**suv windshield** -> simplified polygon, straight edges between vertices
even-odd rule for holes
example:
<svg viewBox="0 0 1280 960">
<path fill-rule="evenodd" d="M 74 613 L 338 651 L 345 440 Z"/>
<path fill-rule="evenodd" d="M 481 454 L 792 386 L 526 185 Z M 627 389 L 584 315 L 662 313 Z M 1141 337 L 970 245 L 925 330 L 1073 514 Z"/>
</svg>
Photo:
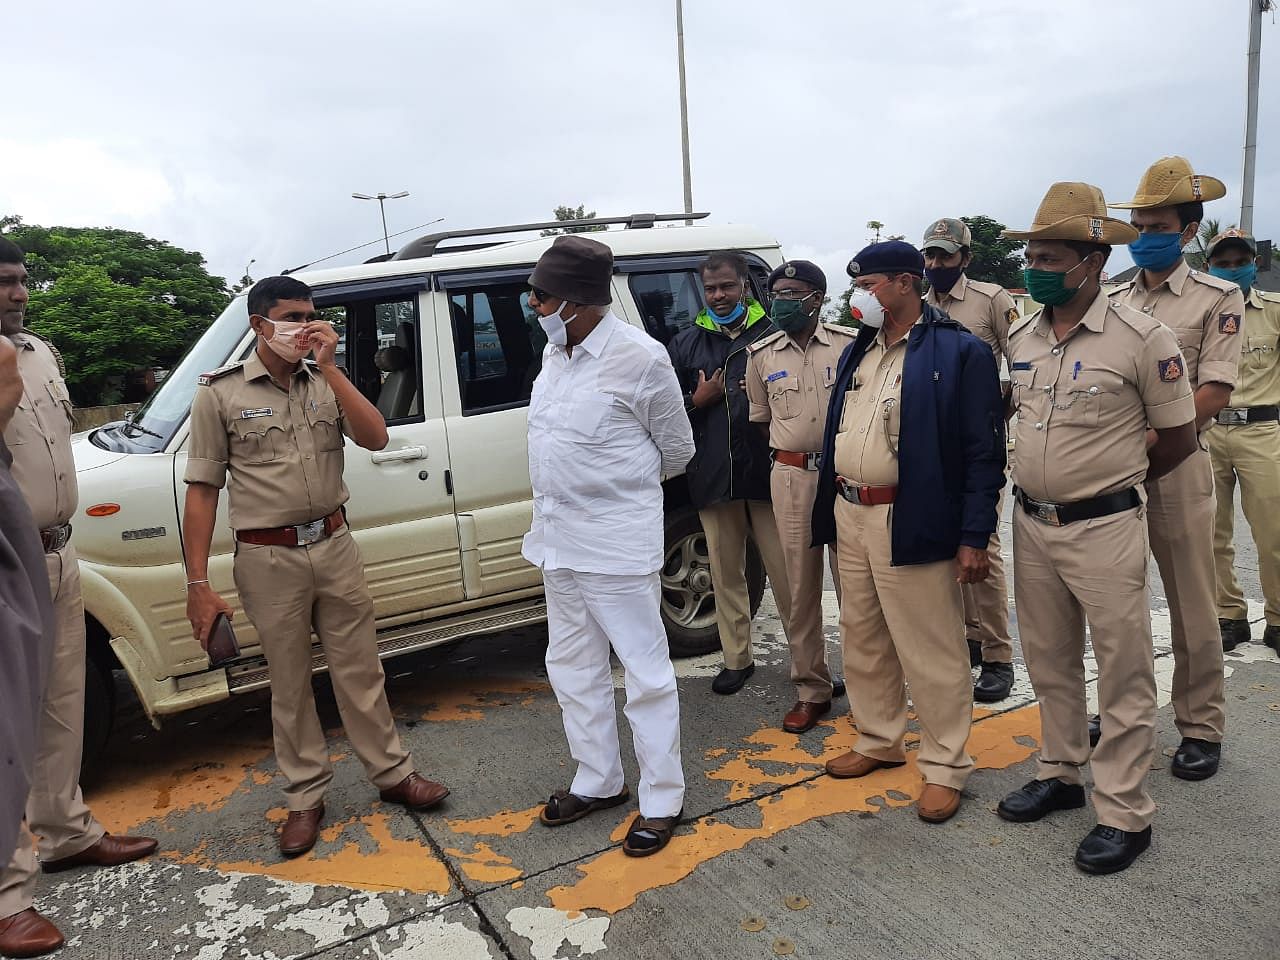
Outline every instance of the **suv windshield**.
<svg viewBox="0 0 1280 960">
<path fill-rule="evenodd" d="M 128 421 L 95 432 L 92 439 L 99 446 L 131 453 L 150 453 L 162 450 L 189 413 L 198 377 L 225 364 L 249 331 L 246 296 L 235 298 L 203 334 L 192 345 L 156 391 Z"/>
</svg>

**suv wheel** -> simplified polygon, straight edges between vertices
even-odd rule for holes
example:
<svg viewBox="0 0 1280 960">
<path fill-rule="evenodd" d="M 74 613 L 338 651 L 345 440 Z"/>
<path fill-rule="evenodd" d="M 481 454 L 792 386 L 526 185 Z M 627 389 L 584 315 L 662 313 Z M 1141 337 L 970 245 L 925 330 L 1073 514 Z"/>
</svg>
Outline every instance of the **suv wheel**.
<svg viewBox="0 0 1280 960">
<path fill-rule="evenodd" d="M 673 657 L 685 657 L 710 653 L 720 648 L 716 617 L 715 596 L 706 541 L 696 510 L 686 507 L 667 515 L 665 523 L 665 541 L 664 564 L 661 571 L 661 611 Z M 754 542 L 749 542 L 747 552 L 747 581 L 752 617 L 757 613 L 763 595 L 765 580 L 763 564 Z"/>
</svg>

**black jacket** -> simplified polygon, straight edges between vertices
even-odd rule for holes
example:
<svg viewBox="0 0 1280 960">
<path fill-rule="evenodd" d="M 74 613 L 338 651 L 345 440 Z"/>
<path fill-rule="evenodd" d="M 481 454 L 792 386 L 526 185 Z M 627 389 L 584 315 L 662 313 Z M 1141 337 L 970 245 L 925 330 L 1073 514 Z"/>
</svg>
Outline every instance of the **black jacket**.
<svg viewBox="0 0 1280 960">
<path fill-rule="evenodd" d="M 769 450 L 761 429 L 749 422 L 749 400 L 741 384 L 745 376 L 749 345 L 776 331 L 761 305 L 749 300 L 745 330 L 735 339 L 720 331 L 704 309 L 695 322 L 679 332 L 667 347 L 683 392 L 695 442 L 695 453 L 686 470 L 692 505 L 697 509 L 729 500 L 769 500 Z M 701 371 L 709 377 L 718 369 L 724 369 L 725 398 L 699 410 L 690 401 Z"/>
</svg>

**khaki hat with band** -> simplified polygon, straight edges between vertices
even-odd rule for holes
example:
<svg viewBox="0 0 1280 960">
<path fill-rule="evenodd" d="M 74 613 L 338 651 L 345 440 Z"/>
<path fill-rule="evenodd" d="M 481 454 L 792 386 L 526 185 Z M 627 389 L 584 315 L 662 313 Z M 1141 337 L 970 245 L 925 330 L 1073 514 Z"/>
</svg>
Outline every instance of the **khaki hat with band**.
<svg viewBox="0 0 1280 960">
<path fill-rule="evenodd" d="M 1172 206 L 1184 203 L 1207 202 L 1224 197 L 1227 191 L 1223 182 L 1213 177 L 1194 173 L 1188 159 L 1177 156 L 1161 158 L 1144 173 L 1133 199 L 1126 203 L 1113 203 L 1108 206 L 1119 209 L 1145 209 Z"/>
<path fill-rule="evenodd" d="M 1006 229 L 1002 233 L 1003 237 L 1021 240 L 1068 240 L 1110 245 L 1129 244 L 1137 239 L 1138 231 L 1128 224 L 1107 215 L 1107 205 L 1101 190 L 1090 184 L 1078 182 L 1058 182 L 1050 187 L 1039 207 L 1032 225 L 1029 229 L 1020 231 Z"/>
<path fill-rule="evenodd" d="M 951 255 L 963 248 L 972 246 L 972 238 L 970 228 L 962 220 L 950 218 L 942 218 L 933 223 L 926 231 L 920 246 L 922 251 L 934 247 L 939 248 Z"/>
<path fill-rule="evenodd" d="M 1233 227 L 1220 233 L 1211 239 L 1206 249 L 1206 257 L 1211 258 L 1221 247 L 1235 244 L 1242 246 L 1252 255 L 1257 256 L 1257 245 L 1254 237 L 1236 227 Z"/>
</svg>

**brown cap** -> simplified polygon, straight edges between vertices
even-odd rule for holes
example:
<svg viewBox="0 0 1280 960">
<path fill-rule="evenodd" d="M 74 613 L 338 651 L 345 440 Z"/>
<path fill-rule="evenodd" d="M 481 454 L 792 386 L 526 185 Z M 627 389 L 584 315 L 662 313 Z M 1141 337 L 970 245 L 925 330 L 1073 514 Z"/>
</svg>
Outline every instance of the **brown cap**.
<svg viewBox="0 0 1280 960">
<path fill-rule="evenodd" d="M 1100 189 L 1090 184 L 1078 182 L 1058 182 L 1050 187 L 1038 209 L 1031 227 L 1024 231 L 1004 230 L 1001 236 L 1021 240 L 1070 240 L 1110 245 L 1127 244 L 1137 240 L 1138 231 L 1128 224 L 1106 215 L 1107 205 Z"/>
<path fill-rule="evenodd" d="M 611 248 L 600 242 L 576 235 L 563 235 L 558 237 L 538 261 L 529 279 L 530 285 L 567 302 L 584 305 L 606 305 L 611 303 L 611 283 L 613 271 L 613 256 Z"/>
<path fill-rule="evenodd" d="M 973 246 L 970 228 L 961 219 L 943 218 L 933 223 L 926 231 L 920 246 L 922 251 L 934 247 L 941 248 L 949 254 L 957 253 L 961 248 Z"/>
<path fill-rule="evenodd" d="M 1222 245 L 1238 244 L 1246 248 L 1251 255 L 1257 255 L 1257 245 L 1254 237 L 1236 227 L 1233 227 L 1220 233 L 1211 239 L 1206 249 L 1206 258 L 1211 258 Z"/>
<path fill-rule="evenodd" d="M 1194 173 L 1188 160 L 1177 155 L 1160 159 L 1144 173 L 1133 199 L 1127 203 L 1109 205 L 1115 209 L 1144 209 L 1174 206 L 1182 203 L 1205 202 L 1225 197 L 1227 191 L 1222 181 L 1210 176 Z"/>
</svg>

